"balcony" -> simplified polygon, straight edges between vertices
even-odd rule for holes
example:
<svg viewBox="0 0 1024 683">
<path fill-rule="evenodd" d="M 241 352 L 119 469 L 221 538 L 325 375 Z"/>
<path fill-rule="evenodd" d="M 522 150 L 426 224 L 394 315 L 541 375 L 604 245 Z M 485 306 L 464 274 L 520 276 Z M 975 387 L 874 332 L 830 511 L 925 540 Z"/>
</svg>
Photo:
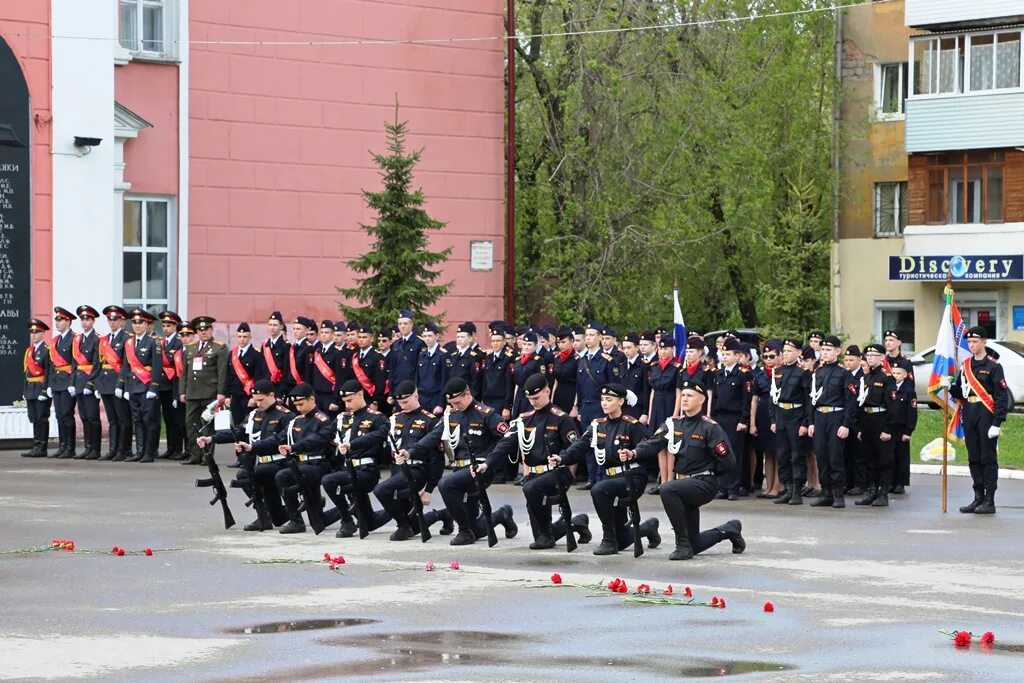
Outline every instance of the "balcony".
<svg viewBox="0 0 1024 683">
<path fill-rule="evenodd" d="M 908 153 L 1024 147 L 1024 90 L 1011 90 L 967 95 L 920 98 L 911 98 L 906 101 L 906 149 Z"/>
<path fill-rule="evenodd" d="M 955 28 L 999 26 L 1018 22 L 1024 19 L 1024 0 L 906 0 L 905 9 L 905 22 L 907 26 L 932 31 L 943 31 Z"/>
</svg>

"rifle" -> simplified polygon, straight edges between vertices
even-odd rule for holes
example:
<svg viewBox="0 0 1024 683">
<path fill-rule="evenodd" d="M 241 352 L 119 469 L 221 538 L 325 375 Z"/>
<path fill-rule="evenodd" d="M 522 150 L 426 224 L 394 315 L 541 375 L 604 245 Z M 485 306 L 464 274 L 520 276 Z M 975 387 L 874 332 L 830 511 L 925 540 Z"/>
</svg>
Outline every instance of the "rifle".
<svg viewBox="0 0 1024 683">
<path fill-rule="evenodd" d="M 489 498 L 486 489 L 477 473 L 477 466 L 467 438 L 466 446 L 471 462 L 470 466 L 475 484 L 475 492 L 479 499 L 482 514 L 485 526 L 487 532 L 488 546 L 493 548 L 497 543 L 497 539 L 491 518 L 492 510 Z"/>
<path fill-rule="evenodd" d="M 294 453 L 289 453 L 286 461 L 296 483 L 295 488 L 302 493 L 305 510 L 311 526 L 315 534 L 321 533 L 326 526 L 323 516 L 322 501 L 319 491 L 319 486 L 313 487 L 302 474 L 298 464 L 298 459 Z M 293 431 L 290 427 L 287 431 L 287 446 L 293 446 Z"/>
<path fill-rule="evenodd" d="M 246 472 L 249 483 L 250 490 L 245 491 L 249 498 L 245 503 L 245 507 L 252 507 L 257 515 L 259 530 L 261 532 L 273 526 L 265 500 L 262 486 L 257 483 L 255 473 L 255 465 L 256 457 L 252 452 L 246 453 L 238 453 L 242 469 Z M 245 430 L 249 444 L 253 444 L 254 420 L 255 410 L 250 413 Z M 230 486 L 234 488 L 241 488 L 245 490 L 246 486 L 237 480 L 232 480 Z"/>
<path fill-rule="evenodd" d="M 416 515 L 420 530 L 420 536 L 423 543 L 427 542 L 431 536 L 430 532 L 425 522 L 422 501 L 420 497 L 408 463 L 401 463 L 400 468 L 407 481 L 409 489 L 409 501 Z M 393 454 L 397 455 L 400 449 L 394 434 L 395 416 L 391 417 L 391 429 L 388 434 L 388 442 L 392 450 Z"/>
<path fill-rule="evenodd" d="M 629 515 L 634 537 L 634 557 L 639 558 L 644 552 L 643 541 L 639 531 L 640 521 L 640 516 L 638 502 L 638 496 L 633 478 L 632 478 L 630 469 L 625 469 L 623 475 L 626 477 L 628 494 L 630 498 L 628 509 Z"/>
<path fill-rule="evenodd" d="M 561 488 L 561 499 L 559 503 L 559 510 L 566 524 L 566 542 L 567 552 L 570 553 L 577 549 L 577 543 L 572 526 L 572 512 L 569 500 L 569 492 L 572 482 L 571 470 L 570 475 L 566 480 L 565 486 Z M 565 467 L 561 465 L 560 469 Z"/>
<path fill-rule="evenodd" d="M 227 491 L 214 458 L 212 443 L 208 453 L 204 453 L 210 475 L 207 479 L 196 479 L 196 487 L 212 487 L 216 494 L 209 504 L 213 506 L 220 502 L 223 510 L 225 529 L 229 529 L 236 524 L 227 502 Z M 201 416 L 204 422 L 199 431 L 200 435 L 214 423 L 214 411 L 218 403 L 215 399 L 206 407 Z"/>
<path fill-rule="evenodd" d="M 363 540 L 369 533 L 369 522 L 366 513 L 370 506 L 368 493 L 361 490 L 354 463 L 352 462 L 351 453 L 348 452 L 342 455 L 350 477 L 353 500 L 355 504 L 359 536 Z M 339 428 L 339 433 L 342 437 L 341 443 L 348 446 L 351 441 L 351 429 L 355 419 L 353 414 L 353 423 L 345 430 L 343 436 Z"/>
</svg>

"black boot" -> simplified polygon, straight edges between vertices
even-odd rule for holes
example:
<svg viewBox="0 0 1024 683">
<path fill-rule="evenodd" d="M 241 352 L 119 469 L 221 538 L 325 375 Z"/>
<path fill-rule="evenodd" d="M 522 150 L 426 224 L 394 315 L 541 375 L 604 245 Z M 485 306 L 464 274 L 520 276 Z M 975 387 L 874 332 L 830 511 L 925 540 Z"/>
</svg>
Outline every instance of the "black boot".
<svg viewBox="0 0 1024 683">
<path fill-rule="evenodd" d="M 779 505 L 788 504 L 792 498 L 795 488 L 793 484 L 787 484 L 783 493 L 776 498 L 772 503 Z"/>
<path fill-rule="evenodd" d="M 105 461 L 109 461 L 116 457 L 119 449 L 118 445 L 118 441 L 120 434 L 120 426 L 109 426 L 109 442 L 107 452 L 101 456 L 100 460 Z"/>
<path fill-rule="evenodd" d="M 269 517 L 258 513 L 257 519 L 249 524 L 245 525 L 244 530 L 247 531 L 255 531 L 259 532 L 271 530 L 273 529 L 273 524 Z"/>
<path fill-rule="evenodd" d="M 994 503 L 994 490 L 986 491 L 986 494 L 983 499 L 982 503 L 977 506 L 974 510 L 975 514 L 995 514 L 996 510 Z"/>
<path fill-rule="evenodd" d="M 598 548 L 593 551 L 593 554 L 600 556 L 617 554 L 619 552 L 614 527 L 606 524 L 602 524 L 602 539 Z"/>
<path fill-rule="evenodd" d="M 467 545 L 475 543 L 476 537 L 472 530 L 465 528 L 460 528 L 458 534 L 450 541 L 450 545 L 455 546 Z"/>
<path fill-rule="evenodd" d="M 832 488 L 833 500 L 832 507 L 836 509 L 841 509 L 846 507 L 844 495 L 844 488 L 840 486 Z"/>
<path fill-rule="evenodd" d="M 76 449 L 77 430 L 72 416 L 72 424 L 67 428 L 65 430 L 67 449 L 63 457 L 69 459 L 76 459 L 77 454 Z"/>
<path fill-rule="evenodd" d="M 853 503 L 857 506 L 870 506 L 880 493 L 880 488 L 873 486 L 868 489 L 863 497 Z"/>
<path fill-rule="evenodd" d="M 34 432 L 35 436 L 34 445 L 29 457 L 37 458 L 40 457 L 46 457 L 47 453 L 47 447 L 49 432 L 49 426 L 48 421 L 41 421 L 34 424 Z"/>
<path fill-rule="evenodd" d="M 446 508 L 443 510 L 437 511 L 437 519 L 442 522 L 442 526 L 438 533 L 443 536 L 451 535 L 454 531 L 454 524 L 451 515 Z"/>
<path fill-rule="evenodd" d="M 791 494 L 787 504 L 792 505 L 803 505 L 802 491 L 802 482 L 795 482 L 792 488 Z"/>
<path fill-rule="evenodd" d="M 299 513 L 289 511 L 289 522 L 280 528 L 278 533 L 285 534 L 303 533 L 306 531 L 306 527 Z"/>
<path fill-rule="evenodd" d="M 118 440 L 118 444 L 121 457 L 115 457 L 113 461 L 122 461 L 132 456 L 132 444 L 133 428 L 130 422 L 121 426 L 121 432 Z"/>
<path fill-rule="evenodd" d="M 649 518 L 641 523 L 638 528 L 640 535 L 647 538 L 649 549 L 656 549 L 660 544 L 662 539 L 658 531 L 659 521 L 657 518 Z"/>
<path fill-rule="evenodd" d="M 675 539 L 676 547 L 669 557 L 670 560 L 691 560 L 694 556 L 693 551 L 686 530 L 681 531 L 675 530 Z"/>
<path fill-rule="evenodd" d="M 871 507 L 885 507 L 889 506 L 888 494 L 880 490 L 879 490 L 877 495 L 871 503 Z M 859 500 L 857 504 L 861 503 Z"/>
<path fill-rule="evenodd" d="M 513 509 L 511 505 L 503 505 L 492 514 L 492 527 L 496 527 L 500 525 L 504 527 L 505 538 L 510 539 L 515 537 L 518 532 L 518 527 L 513 518 Z"/>
<path fill-rule="evenodd" d="M 348 510 L 343 505 L 337 508 L 341 513 L 340 517 L 341 521 L 339 528 L 336 534 L 336 538 L 349 538 L 355 535 L 358 530 L 357 526 L 354 522 Z"/>
<path fill-rule="evenodd" d="M 831 489 L 824 486 L 817 498 L 809 504 L 813 507 L 831 507 L 834 501 L 832 495 Z"/>
<path fill-rule="evenodd" d="M 592 539 L 592 534 L 589 529 L 589 518 L 587 514 L 583 513 L 572 516 L 571 525 L 572 531 L 576 532 L 578 536 L 578 544 L 589 544 Z"/>
<path fill-rule="evenodd" d="M 959 510 L 962 513 L 974 513 L 984 500 L 984 490 L 976 488 L 974 490 L 974 498 L 972 502 L 967 505 L 960 507 Z"/>
<path fill-rule="evenodd" d="M 99 460 L 102 453 L 102 422 L 97 422 L 90 425 L 91 439 L 91 455 L 86 459 L 93 460 Z"/>
<path fill-rule="evenodd" d="M 413 530 L 410 525 L 406 523 L 407 524 L 400 524 L 396 530 L 389 536 L 389 540 L 394 541 L 405 541 L 413 538 L 417 535 Z"/>
<path fill-rule="evenodd" d="M 745 551 L 746 543 L 741 533 L 742 529 L 742 523 L 737 518 L 729 521 L 725 524 L 717 527 L 732 544 L 732 552 L 735 554 L 741 554 Z"/>
<path fill-rule="evenodd" d="M 555 547 L 555 542 L 549 531 L 537 531 L 534 541 L 528 546 L 532 550 L 551 549 Z"/>
</svg>

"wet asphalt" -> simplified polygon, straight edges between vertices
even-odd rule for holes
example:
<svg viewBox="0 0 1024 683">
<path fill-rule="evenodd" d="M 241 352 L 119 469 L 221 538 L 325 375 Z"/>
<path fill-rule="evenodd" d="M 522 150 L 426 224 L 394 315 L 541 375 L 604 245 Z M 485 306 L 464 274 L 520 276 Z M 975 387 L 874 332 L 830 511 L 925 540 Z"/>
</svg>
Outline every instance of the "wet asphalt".
<svg viewBox="0 0 1024 683">
<path fill-rule="evenodd" d="M 671 531 L 658 498 L 643 496 L 642 515 L 660 517 L 664 544 L 635 560 L 630 552 L 605 558 L 591 555 L 598 539 L 569 555 L 561 542 L 555 550 L 532 552 L 521 489 L 508 485 L 491 487 L 492 505 L 512 503 L 521 529 L 517 538 L 456 548 L 436 533 L 430 542 L 388 542 L 393 523 L 363 539 L 335 539 L 334 526 L 319 536 L 245 532 L 240 528 L 253 517 L 238 489 L 228 491 L 237 526 L 225 531 L 219 507 L 209 507 L 209 490 L 193 486 L 206 469 L 162 461 L 150 465 L 22 458 L 12 451 L 0 453 L 0 679 L 75 679 L 171 681 L 243 680 L 650 681 L 724 676 L 738 680 L 1024 680 L 1024 481 L 1002 481 L 995 516 L 962 515 L 955 510 L 970 497 L 969 479 L 950 478 L 949 514 L 940 513 L 940 478 L 916 474 L 906 496 L 893 496 L 891 508 L 823 509 L 774 505 L 765 500 L 715 501 L 703 509 L 703 527 L 741 518 L 748 547 L 744 555 L 731 554 L 728 541 L 689 562 L 670 562 Z M 588 586 L 616 577 L 660 591 L 671 583 L 677 596 L 689 585 L 697 601 L 725 597 L 727 608 L 636 603 Z M 996 647 L 955 648 L 939 629 L 996 633 Z M 10 553 L 56 539 L 74 539 L 77 552 Z M 589 512 L 596 537 L 599 530 L 588 493 L 574 491 L 573 512 Z M 325 552 L 347 558 L 339 573 L 319 561 Z M 130 551 L 123 558 L 108 553 L 115 544 Z M 554 571 L 564 579 L 560 588 L 550 584 Z M 217 459 L 226 465 L 233 457 L 223 449 Z M 132 553 L 152 547 L 153 557 Z"/>
</svg>

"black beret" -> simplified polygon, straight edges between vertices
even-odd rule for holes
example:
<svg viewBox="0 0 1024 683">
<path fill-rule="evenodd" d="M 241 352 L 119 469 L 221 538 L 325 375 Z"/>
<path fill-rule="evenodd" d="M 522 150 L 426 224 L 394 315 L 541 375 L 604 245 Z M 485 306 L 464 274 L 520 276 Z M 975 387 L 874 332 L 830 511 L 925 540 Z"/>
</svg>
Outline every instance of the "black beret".
<svg viewBox="0 0 1024 683">
<path fill-rule="evenodd" d="M 891 365 L 892 368 L 898 368 L 902 369 L 909 374 L 912 374 L 913 370 L 913 365 L 910 360 L 905 358 L 901 358 Z"/>
<path fill-rule="evenodd" d="M 818 339 L 819 341 L 824 339 L 825 336 L 823 332 L 815 331 L 810 333 L 808 340 Z"/>
<path fill-rule="evenodd" d="M 606 326 L 602 331 L 602 336 L 609 336 L 615 338 L 619 337 L 616 332 L 612 327 Z"/>
<path fill-rule="evenodd" d="M 783 344 L 782 340 L 778 339 L 770 339 L 765 342 L 764 349 L 766 351 L 771 350 L 777 353 L 781 352 Z"/>
<path fill-rule="evenodd" d="M 663 327 L 662 327 L 655 330 L 655 335 L 660 336 L 664 336 L 668 334 L 668 332 L 667 328 Z"/>
<path fill-rule="evenodd" d="M 537 343 L 538 340 L 537 333 L 530 331 L 521 334 L 523 342 Z"/>
<path fill-rule="evenodd" d="M 523 390 L 526 396 L 533 396 L 538 394 L 547 386 L 547 382 L 544 376 L 538 373 L 530 376 L 523 385 Z"/>
<path fill-rule="evenodd" d="M 328 320 L 323 320 L 320 324 L 320 329 L 328 329 L 332 331 L 336 331 L 336 326 L 334 321 Z"/>
<path fill-rule="evenodd" d="M 532 331 L 532 327 L 523 325 L 525 326 L 520 326 L 514 329 L 514 334 L 517 336 L 521 336 L 526 334 Z"/>
<path fill-rule="evenodd" d="M 812 360 L 816 359 L 815 351 L 812 347 L 808 346 L 801 349 L 801 358 L 805 360 Z"/>
<path fill-rule="evenodd" d="M 601 386 L 601 396 L 611 396 L 624 399 L 627 397 L 627 389 L 621 385 L 616 383 L 611 383 Z"/>
<path fill-rule="evenodd" d="M 244 332 L 248 333 L 251 332 L 250 325 L 246 322 L 240 322 L 235 332 Z"/>
<path fill-rule="evenodd" d="M 298 384 L 290 391 L 289 396 L 296 398 L 309 398 L 313 396 L 314 392 L 312 386 L 307 383 L 303 382 Z"/>
<path fill-rule="evenodd" d="M 392 393 L 392 397 L 397 400 L 404 399 L 416 392 L 416 386 L 411 380 L 405 380 L 398 383 Z"/>
<path fill-rule="evenodd" d="M 624 335 L 622 342 L 629 342 L 635 344 L 639 344 L 640 338 L 637 333 L 632 332 Z"/>
<path fill-rule="evenodd" d="M 396 317 L 400 320 L 402 319 L 406 319 L 413 320 L 413 314 L 410 310 L 402 309 L 398 311 L 398 316 Z"/>
<path fill-rule="evenodd" d="M 600 323 L 594 320 L 592 320 L 587 324 L 586 329 L 593 329 L 599 333 L 603 330 L 604 326 Z"/>
<path fill-rule="evenodd" d="M 571 328 L 566 326 L 563 326 L 557 329 L 556 338 L 561 339 L 571 338 L 574 336 L 573 332 Z"/>
<path fill-rule="evenodd" d="M 358 380 L 351 379 L 344 382 L 341 387 L 339 392 L 342 397 L 359 394 L 363 392 L 362 386 Z"/>
<path fill-rule="evenodd" d="M 345 332 L 350 329 L 354 331 L 356 328 L 356 323 L 348 324 L 344 320 L 339 320 L 334 322 L 334 332 Z"/>
<path fill-rule="evenodd" d="M 457 327 L 457 332 L 461 332 L 466 333 L 473 335 L 477 334 L 477 329 L 474 323 L 468 321 L 461 324 Z"/>
<path fill-rule="evenodd" d="M 900 334 L 894 329 L 890 329 L 885 331 L 883 335 L 883 339 L 891 336 L 897 340 L 901 340 Z"/>
<path fill-rule="evenodd" d="M 468 391 L 468 385 L 463 379 L 455 378 L 448 381 L 444 388 L 444 393 L 446 400 L 457 397 Z"/>
<path fill-rule="evenodd" d="M 786 337 L 781 340 L 782 347 L 788 345 L 795 349 L 800 350 L 803 348 L 803 344 L 795 338 L 791 337 Z"/>
<path fill-rule="evenodd" d="M 742 344 L 737 337 L 727 336 L 724 343 L 724 349 L 730 351 L 741 351 Z"/>
<path fill-rule="evenodd" d="M 861 357 L 862 353 L 860 349 L 857 345 L 850 345 L 845 349 L 845 354 L 856 357 Z"/>
<path fill-rule="evenodd" d="M 681 382 L 678 388 L 682 390 L 690 389 L 706 397 L 707 394 L 705 386 L 701 383 L 693 380 L 686 379 Z"/>
<path fill-rule="evenodd" d="M 389 339 L 392 337 L 392 328 L 388 326 L 380 328 L 377 334 L 378 338 L 382 338 Z"/>
<path fill-rule="evenodd" d="M 269 315 L 268 321 L 276 321 L 284 325 L 283 314 L 279 311 L 274 311 Z"/>
<path fill-rule="evenodd" d="M 570 329 L 571 329 L 574 335 L 581 335 L 585 333 L 585 329 L 582 325 L 576 324 L 577 325 L 572 325 Z"/>
<path fill-rule="evenodd" d="M 304 316 L 298 316 L 295 320 L 295 324 L 302 325 L 310 329 L 316 328 L 315 322 L 311 318 Z"/>
<path fill-rule="evenodd" d="M 988 338 L 987 332 L 984 327 L 978 326 L 973 326 L 967 330 L 965 337 L 969 339 L 971 338 L 984 339 Z"/>
<path fill-rule="evenodd" d="M 840 339 L 836 336 L 832 335 L 828 335 L 823 337 L 821 344 L 823 346 L 827 346 L 837 348 L 841 348 L 841 343 Z"/>
<path fill-rule="evenodd" d="M 253 394 L 266 394 L 275 393 L 275 388 L 272 382 L 266 379 L 260 379 L 254 383 L 252 391 Z"/>
<path fill-rule="evenodd" d="M 639 337 L 641 341 L 655 342 L 655 332 L 648 330 L 646 330 L 641 333 Z"/>
<path fill-rule="evenodd" d="M 703 352 L 705 348 L 705 343 L 700 337 L 692 336 L 687 339 L 686 348 L 699 350 Z"/>
<path fill-rule="evenodd" d="M 882 354 L 886 353 L 884 347 L 880 344 L 875 343 L 871 343 L 866 345 L 864 349 L 865 354 L 871 352 Z"/>
<path fill-rule="evenodd" d="M 672 335 L 664 334 L 659 338 L 658 345 L 659 348 L 675 348 L 675 341 Z"/>
<path fill-rule="evenodd" d="M 741 342 L 736 350 L 737 353 L 745 354 L 749 357 L 752 357 L 752 353 L 754 346 L 748 343 L 743 343 Z"/>
<path fill-rule="evenodd" d="M 505 321 L 501 320 L 494 320 L 489 323 L 488 327 L 492 331 L 502 331 L 505 325 Z"/>
<path fill-rule="evenodd" d="M 427 332 L 431 332 L 437 334 L 439 329 L 436 323 L 429 321 L 425 321 L 422 326 L 423 331 Z"/>
</svg>

